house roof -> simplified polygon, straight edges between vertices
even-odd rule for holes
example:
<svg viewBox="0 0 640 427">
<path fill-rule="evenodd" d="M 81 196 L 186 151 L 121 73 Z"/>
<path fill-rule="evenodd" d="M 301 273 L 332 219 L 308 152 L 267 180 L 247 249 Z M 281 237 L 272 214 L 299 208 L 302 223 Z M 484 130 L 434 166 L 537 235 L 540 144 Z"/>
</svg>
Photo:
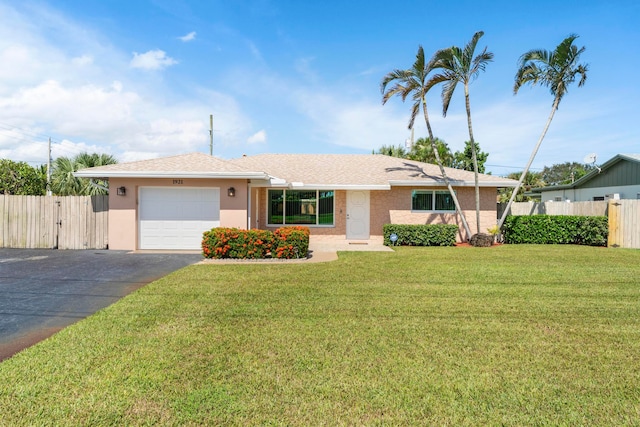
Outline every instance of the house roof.
<svg viewBox="0 0 640 427">
<path fill-rule="evenodd" d="M 436 165 L 376 154 L 264 154 L 228 160 L 224 160 L 201 153 L 192 153 L 183 155 L 83 169 L 74 174 L 79 177 L 92 178 L 126 177 L 151 178 L 226 178 L 249 179 L 256 185 L 322 189 L 389 189 L 393 186 L 443 186 L 440 168 Z M 449 168 L 445 168 L 453 186 L 474 186 L 474 172 Z M 483 187 L 515 187 L 517 181 L 485 174 L 479 174 L 479 185 Z"/>
<path fill-rule="evenodd" d="M 584 176 L 570 184 L 560 185 L 536 188 L 532 189 L 532 192 L 539 193 L 548 191 L 552 191 L 576 188 L 597 177 L 598 175 L 622 161 L 627 161 L 636 163 L 640 163 L 640 154 L 618 154 Z"/>
<path fill-rule="evenodd" d="M 248 171 L 230 162 L 202 153 L 190 153 L 182 155 L 146 160 L 82 169 L 76 172 L 74 176 L 89 178 L 132 177 L 157 178 L 173 177 L 178 178 L 227 178 L 250 179 L 268 179 L 267 175 L 263 171 L 256 172 Z"/>
<path fill-rule="evenodd" d="M 392 186 L 442 186 L 443 182 L 438 165 L 419 162 L 378 154 L 263 154 L 235 159 L 229 161 L 246 169 L 266 171 L 273 178 L 271 184 L 281 183 L 295 188 L 338 189 L 388 189 Z M 474 186 L 474 172 L 449 168 L 445 168 L 453 186 Z M 478 185 L 486 187 L 514 187 L 517 181 L 480 173 Z"/>
</svg>

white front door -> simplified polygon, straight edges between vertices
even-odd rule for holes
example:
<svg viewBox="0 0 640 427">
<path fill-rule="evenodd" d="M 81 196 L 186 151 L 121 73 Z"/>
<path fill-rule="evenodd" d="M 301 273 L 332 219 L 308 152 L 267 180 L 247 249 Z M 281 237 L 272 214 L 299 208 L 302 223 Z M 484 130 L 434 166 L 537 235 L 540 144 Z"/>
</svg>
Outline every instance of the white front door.
<svg viewBox="0 0 640 427">
<path fill-rule="evenodd" d="M 363 240 L 368 240 L 370 236 L 370 195 L 369 191 L 347 191 L 346 227 L 346 239 Z"/>
</svg>

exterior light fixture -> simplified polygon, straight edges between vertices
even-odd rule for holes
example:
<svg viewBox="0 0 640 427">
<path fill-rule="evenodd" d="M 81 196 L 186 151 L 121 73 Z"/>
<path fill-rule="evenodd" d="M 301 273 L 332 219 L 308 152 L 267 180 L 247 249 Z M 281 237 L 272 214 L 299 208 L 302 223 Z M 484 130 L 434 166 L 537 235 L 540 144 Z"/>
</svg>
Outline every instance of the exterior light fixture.
<svg viewBox="0 0 640 427">
<path fill-rule="evenodd" d="M 235 191 L 236 191 L 234 187 L 230 187 L 229 189 L 228 187 L 228 193 L 227 191 L 228 197 L 235 197 Z"/>
<path fill-rule="evenodd" d="M 126 188 L 123 186 L 117 188 L 117 195 L 120 196 L 125 196 L 126 194 Z"/>
</svg>

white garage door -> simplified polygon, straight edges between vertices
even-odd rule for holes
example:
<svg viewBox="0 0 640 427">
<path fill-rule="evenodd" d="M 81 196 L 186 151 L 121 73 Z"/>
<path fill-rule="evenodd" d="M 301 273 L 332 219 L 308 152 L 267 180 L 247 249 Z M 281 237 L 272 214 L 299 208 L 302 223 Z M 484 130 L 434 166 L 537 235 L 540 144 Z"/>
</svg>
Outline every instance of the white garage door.
<svg viewBox="0 0 640 427">
<path fill-rule="evenodd" d="M 144 187 L 140 189 L 139 204 L 139 249 L 182 249 L 197 250 L 201 249 L 202 233 L 220 225 L 220 189 L 204 188 L 172 188 Z"/>
</svg>

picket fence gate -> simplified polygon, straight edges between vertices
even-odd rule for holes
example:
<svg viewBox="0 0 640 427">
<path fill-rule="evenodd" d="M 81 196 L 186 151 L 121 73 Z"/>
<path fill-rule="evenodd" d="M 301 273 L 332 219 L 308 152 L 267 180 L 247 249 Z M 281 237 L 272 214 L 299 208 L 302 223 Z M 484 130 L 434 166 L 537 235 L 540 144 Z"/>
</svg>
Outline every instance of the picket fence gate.
<svg viewBox="0 0 640 427">
<path fill-rule="evenodd" d="M 0 248 L 46 248 L 69 249 L 108 249 L 108 196 L 104 195 L 96 196 L 28 196 L 0 195 Z"/>
</svg>

